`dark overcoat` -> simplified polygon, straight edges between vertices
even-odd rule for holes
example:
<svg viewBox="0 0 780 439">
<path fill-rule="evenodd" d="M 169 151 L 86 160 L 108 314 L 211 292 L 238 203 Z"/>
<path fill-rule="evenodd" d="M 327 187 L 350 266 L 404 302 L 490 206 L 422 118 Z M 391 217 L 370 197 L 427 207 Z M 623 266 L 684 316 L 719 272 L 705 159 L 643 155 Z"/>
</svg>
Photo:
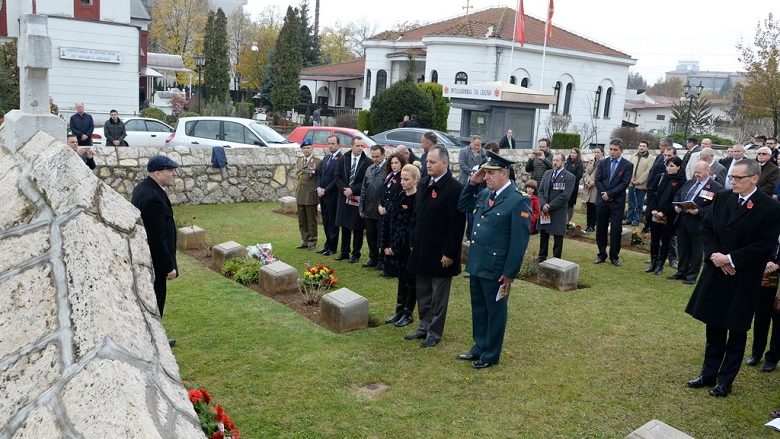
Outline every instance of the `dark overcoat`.
<svg viewBox="0 0 780 439">
<path fill-rule="evenodd" d="M 415 202 L 415 221 L 411 238 L 411 251 L 408 263 L 407 270 L 418 275 L 437 277 L 449 277 L 458 275 L 461 270 L 461 247 L 465 226 L 465 214 L 459 211 L 457 207 L 462 188 L 461 184 L 453 178 L 451 172 L 447 171 L 438 181 L 429 186 L 430 175 L 422 179 L 418 186 L 417 196 Z M 443 255 L 453 260 L 453 264 L 446 268 L 442 267 L 441 260 Z"/>
<path fill-rule="evenodd" d="M 160 185 L 150 177 L 148 177 L 137 185 L 132 194 L 131 203 L 140 210 L 146 232 L 152 260 L 155 276 L 164 277 L 174 269 L 178 270 L 176 258 L 176 228 L 171 204 L 166 193 Z"/>
<path fill-rule="evenodd" d="M 357 197 L 361 195 L 361 190 L 362 184 L 366 171 L 370 165 L 371 161 L 364 153 L 360 154 L 353 183 L 349 186 L 350 173 L 352 161 L 352 156 L 351 152 L 342 157 L 338 162 L 335 173 L 335 180 L 338 191 L 338 195 L 336 219 L 335 223 L 337 227 L 344 227 L 354 230 L 363 230 L 363 218 L 360 217 L 359 212 L 358 205 L 353 205 L 347 204 L 347 200 L 342 191 L 347 187 L 351 187 L 353 196 Z"/>
<path fill-rule="evenodd" d="M 568 219 L 568 205 L 571 197 L 575 190 L 575 183 L 576 177 L 570 172 L 562 168 L 554 181 L 551 180 L 555 170 L 551 169 L 545 172 L 539 185 L 539 189 L 538 193 L 539 201 L 540 215 L 545 204 L 549 204 L 550 224 L 539 224 L 538 229 L 543 230 L 552 235 L 565 235 Z"/>
<path fill-rule="evenodd" d="M 704 267 L 686 309 L 687 313 L 704 323 L 730 330 L 743 331 L 749 330 L 760 294 L 760 286 L 763 272 L 780 233 L 780 205 L 758 189 L 742 206 L 738 206 L 738 195 L 731 191 L 723 191 L 717 194 L 710 210 L 702 220 L 701 229 L 704 257 Z M 727 275 L 710 261 L 710 256 L 717 252 L 730 256 L 736 271 L 736 275 Z"/>
<path fill-rule="evenodd" d="M 718 193 L 724 190 L 723 186 L 710 177 L 695 196 L 692 201 L 699 206 L 699 211 L 697 215 L 693 215 L 686 213 L 681 213 L 678 217 L 678 230 L 693 234 L 699 234 L 702 219 L 711 208 L 712 203 Z M 674 201 L 678 202 L 685 201 L 685 198 L 693 186 L 698 183 L 694 178 L 686 182 L 676 195 Z"/>
</svg>

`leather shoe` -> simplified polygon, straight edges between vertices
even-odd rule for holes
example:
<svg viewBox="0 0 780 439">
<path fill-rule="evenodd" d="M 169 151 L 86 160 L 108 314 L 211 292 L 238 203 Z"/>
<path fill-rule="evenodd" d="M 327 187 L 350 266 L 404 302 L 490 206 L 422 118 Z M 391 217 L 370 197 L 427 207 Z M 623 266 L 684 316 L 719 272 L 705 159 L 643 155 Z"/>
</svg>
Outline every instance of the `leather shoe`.
<svg viewBox="0 0 780 439">
<path fill-rule="evenodd" d="M 304 243 L 300 244 L 295 248 L 300 249 L 306 249 L 308 248 L 308 244 Z"/>
<path fill-rule="evenodd" d="M 333 259 L 337 261 L 345 260 L 349 259 L 349 255 L 346 255 L 342 254 Z"/>
<path fill-rule="evenodd" d="M 436 340 L 431 338 L 427 338 L 421 342 L 420 345 L 421 348 L 428 348 L 436 346 L 438 344 L 438 340 Z"/>
<path fill-rule="evenodd" d="M 404 327 L 412 323 L 415 320 L 410 316 L 403 315 L 399 320 L 395 322 L 395 326 L 398 327 Z"/>
<path fill-rule="evenodd" d="M 375 267 L 377 264 L 377 262 L 375 260 L 369 259 L 366 263 L 362 264 L 362 267 L 367 268 L 371 267 Z"/>
<path fill-rule="evenodd" d="M 460 354 L 455 357 L 459 360 L 466 361 L 471 361 L 478 360 L 479 356 L 473 354 L 469 352 L 469 353 Z"/>
<path fill-rule="evenodd" d="M 604 258 L 600 258 L 600 257 L 595 260 L 594 261 L 595 264 L 601 264 L 606 262 L 606 259 Z"/>
<path fill-rule="evenodd" d="M 418 330 L 417 331 L 404 335 L 403 339 L 408 340 L 421 339 L 425 339 L 428 333 Z"/>
<path fill-rule="evenodd" d="M 329 256 L 334 254 L 334 252 L 330 250 L 326 250 L 321 253 L 324 256 Z"/>
<path fill-rule="evenodd" d="M 396 313 L 384 320 L 384 323 L 389 324 L 397 322 L 402 316 L 402 314 L 398 313 Z"/>
<path fill-rule="evenodd" d="M 771 372 L 776 369 L 777 364 L 769 361 L 765 360 L 760 369 L 763 372 L 767 372 L 767 373 Z"/>
<path fill-rule="evenodd" d="M 325 253 L 327 250 L 327 248 L 323 248 L 317 251 L 316 252 L 316 253 L 321 254 Z"/>
<path fill-rule="evenodd" d="M 755 355 L 751 355 L 746 361 L 746 364 L 750 366 L 754 366 L 757 365 L 760 359 L 760 357 Z"/>
<path fill-rule="evenodd" d="M 620 259 L 611 259 L 610 262 L 613 266 L 621 266 L 621 262 Z"/>
<path fill-rule="evenodd" d="M 475 361 L 471 364 L 471 368 L 478 369 L 482 369 L 487 368 L 492 366 L 492 363 L 482 362 L 484 361 L 479 360 Z"/>
<path fill-rule="evenodd" d="M 676 273 L 666 277 L 668 278 L 665 279 L 672 280 L 679 280 L 684 279 L 684 275 L 679 273 Z"/>
<path fill-rule="evenodd" d="M 729 384 L 717 384 L 709 391 L 709 395 L 717 397 L 726 397 L 730 392 L 731 394 L 732 386 Z"/>
<path fill-rule="evenodd" d="M 712 386 L 716 384 L 716 382 L 714 379 L 710 380 L 705 380 L 701 375 L 697 377 L 688 381 L 687 382 L 687 386 L 691 388 L 701 388 L 707 386 Z"/>
<path fill-rule="evenodd" d="M 352 263 L 357 263 L 359 261 L 359 257 L 354 256 L 350 258 L 349 262 Z"/>
<path fill-rule="evenodd" d="M 687 279 L 682 282 L 687 285 L 692 285 L 696 284 L 696 280 Z"/>
<path fill-rule="evenodd" d="M 176 339 L 170 338 L 172 339 L 168 339 L 168 342 L 170 347 L 174 347 L 176 344 Z"/>
</svg>

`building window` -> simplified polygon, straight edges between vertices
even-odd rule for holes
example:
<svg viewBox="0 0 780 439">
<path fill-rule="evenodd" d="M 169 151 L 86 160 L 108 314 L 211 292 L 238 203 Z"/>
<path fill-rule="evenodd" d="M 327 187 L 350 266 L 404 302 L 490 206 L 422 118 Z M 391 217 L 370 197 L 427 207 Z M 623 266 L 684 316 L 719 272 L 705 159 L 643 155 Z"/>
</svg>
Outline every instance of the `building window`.
<svg viewBox="0 0 780 439">
<path fill-rule="evenodd" d="M 572 95 L 573 83 L 568 83 L 570 84 L 567 84 L 565 93 L 564 102 L 563 114 L 565 115 L 569 115 L 570 113 L 571 95 Z"/>
<path fill-rule="evenodd" d="M 431 82 L 436 83 L 438 83 L 438 74 L 436 70 L 433 70 L 431 73 Z"/>
<path fill-rule="evenodd" d="M 455 84 L 459 84 L 466 85 L 468 82 L 468 75 L 464 72 L 458 72 L 455 76 Z"/>
<path fill-rule="evenodd" d="M 370 98 L 371 81 L 372 77 L 371 70 L 367 70 L 366 72 L 365 79 L 365 97 L 366 99 Z"/>
<path fill-rule="evenodd" d="M 517 80 L 515 76 L 510 76 L 510 84 L 517 84 Z"/>
<path fill-rule="evenodd" d="M 356 107 L 355 106 L 356 89 L 354 88 L 347 87 L 346 89 L 345 100 L 345 107 L 352 108 Z"/>
<path fill-rule="evenodd" d="M 521 82 L 521 86 L 527 88 L 528 88 L 529 83 L 529 79 L 527 78 L 523 78 Z"/>
<path fill-rule="evenodd" d="M 559 103 L 560 99 L 560 93 L 561 87 L 562 85 L 560 81 L 557 81 L 554 87 L 554 92 L 555 102 L 553 106 L 552 110 L 553 114 L 558 112 Z"/>
<path fill-rule="evenodd" d="M 610 110 L 612 95 L 613 91 L 612 87 L 611 87 L 607 89 L 605 100 L 604 111 L 603 115 L 605 119 L 608 119 Z"/>
<path fill-rule="evenodd" d="M 376 85 L 376 94 L 386 89 L 387 87 L 387 74 L 385 70 L 380 70 L 377 72 Z"/>
<path fill-rule="evenodd" d="M 656 120 L 659 121 L 664 121 L 665 119 L 665 115 L 656 115 Z"/>
<path fill-rule="evenodd" d="M 337 89 L 336 106 L 341 106 L 342 92 L 342 87 L 338 87 Z"/>
<path fill-rule="evenodd" d="M 599 118 L 600 103 L 601 99 L 602 91 L 602 87 L 600 86 L 596 89 L 595 95 L 593 113 L 594 118 Z"/>
<path fill-rule="evenodd" d="M 81 0 L 81 4 L 84 5 L 91 6 L 93 4 L 92 0 Z"/>
</svg>

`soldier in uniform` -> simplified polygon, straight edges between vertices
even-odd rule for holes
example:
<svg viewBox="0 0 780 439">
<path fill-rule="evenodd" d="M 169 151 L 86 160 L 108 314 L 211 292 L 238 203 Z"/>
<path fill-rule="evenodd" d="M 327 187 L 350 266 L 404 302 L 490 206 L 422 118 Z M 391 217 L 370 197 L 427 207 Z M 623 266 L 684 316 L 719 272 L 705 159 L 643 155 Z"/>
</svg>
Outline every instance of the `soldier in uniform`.
<svg viewBox="0 0 780 439">
<path fill-rule="evenodd" d="M 304 156 L 296 159 L 296 175 L 297 179 L 296 186 L 297 215 L 301 237 L 301 242 L 297 248 L 304 249 L 314 250 L 317 242 L 317 206 L 319 199 L 317 192 L 317 179 L 318 167 L 320 160 L 314 157 L 312 143 L 311 139 L 303 139 L 301 147 Z"/>
<path fill-rule="evenodd" d="M 473 212 L 475 220 L 474 229 L 470 237 L 470 248 L 466 271 L 470 273 L 470 288 L 474 344 L 468 352 L 457 356 L 459 360 L 472 361 L 471 366 L 476 369 L 487 368 L 499 362 L 507 320 L 507 304 L 510 288 L 522 264 L 530 235 L 531 206 L 529 199 L 519 193 L 509 179 L 509 170 L 513 162 L 503 158 L 489 151 L 487 160 L 480 170 L 472 175 L 467 185 L 462 190 L 457 209 L 463 212 Z M 484 181 L 488 187 L 480 191 L 480 186 Z"/>
</svg>

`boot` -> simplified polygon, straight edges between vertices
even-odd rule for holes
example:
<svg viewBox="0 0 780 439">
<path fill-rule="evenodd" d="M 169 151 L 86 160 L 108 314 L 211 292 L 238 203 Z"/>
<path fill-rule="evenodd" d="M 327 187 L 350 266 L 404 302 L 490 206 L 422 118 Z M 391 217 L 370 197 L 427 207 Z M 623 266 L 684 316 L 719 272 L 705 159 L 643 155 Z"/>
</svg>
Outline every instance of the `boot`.
<svg viewBox="0 0 780 439">
<path fill-rule="evenodd" d="M 658 259 L 654 257 L 652 257 L 650 261 L 651 264 L 650 267 L 645 270 L 643 271 L 647 273 L 655 272 L 658 267 Z"/>
<path fill-rule="evenodd" d="M 658 260 L 656 268 L 654 272 L 655 275 L 659 275 L 662 274 L 666 258 L 664 258 Z"/>
</svg>

